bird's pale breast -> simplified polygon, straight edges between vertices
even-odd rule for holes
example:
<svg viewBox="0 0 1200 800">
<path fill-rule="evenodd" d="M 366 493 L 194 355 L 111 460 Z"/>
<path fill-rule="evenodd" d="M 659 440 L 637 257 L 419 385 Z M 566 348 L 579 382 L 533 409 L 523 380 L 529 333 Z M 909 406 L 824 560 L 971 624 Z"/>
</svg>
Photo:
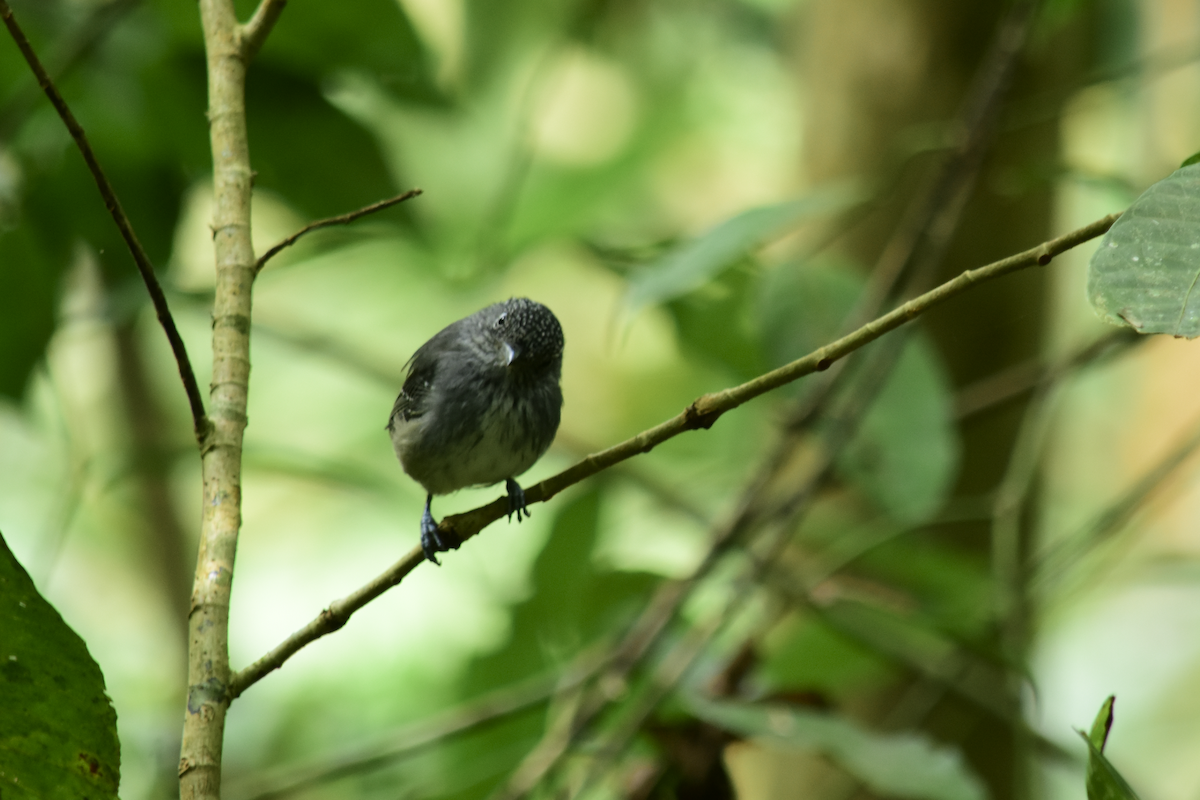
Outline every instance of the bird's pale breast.
<svg viewBox="0 0 1200 800">
<path fill-rule="evenodd" d="M 468 486 L 486 486 L 520 475 L 532 466 L 548 447 L 549 443 L 534 426 L 531 409 L 519 407 L 510 394 L 501 394 L 483 416 L 478 425 L 460 426 L 461 435 L 441 442 L 430 441 L 429 430 L 439 424 L 432 414 L 409 420 L 396 420 L 392 434 L 394 449 L 405 471 L 433 494 L 446 494 Z"/>
</svg>

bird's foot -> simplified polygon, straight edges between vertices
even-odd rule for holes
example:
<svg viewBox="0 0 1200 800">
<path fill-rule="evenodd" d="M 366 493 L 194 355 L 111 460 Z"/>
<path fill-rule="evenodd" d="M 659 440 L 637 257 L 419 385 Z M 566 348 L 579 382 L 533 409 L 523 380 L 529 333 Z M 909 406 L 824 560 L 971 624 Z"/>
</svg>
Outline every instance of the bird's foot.
<svg viewBox="0 0 1200 800">
<path fill-rule="evenodd" d="M 430 508 L 431 496 L 427 501 L 420 525 L 421 537 L 421 545 L 426 559 L 440 566 L 436 553 L 460 548 L 461 542 L 452 532 L 439 530 L 438 523 L 433 519 Z"/>
<path fill-rule="evenodd" d="M 510 478 L 506 480 L 506 487 L 508 495 L 508 519 L 511 523 L 512 516 L 515 512 L 519 523 L 523 514 L 525 518 L 530 518 L 530 513 L 526 505 L 525 494 L 523 490 L 516 481 Z"/>
</svg>

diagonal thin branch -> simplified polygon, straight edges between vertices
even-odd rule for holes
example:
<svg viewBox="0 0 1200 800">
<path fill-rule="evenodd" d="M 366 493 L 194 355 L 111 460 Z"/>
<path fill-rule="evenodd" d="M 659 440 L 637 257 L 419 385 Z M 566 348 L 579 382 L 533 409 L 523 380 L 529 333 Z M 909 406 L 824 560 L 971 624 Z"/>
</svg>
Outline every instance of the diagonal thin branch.
<svg viewBox="0 0 1200 800">
<path fill-rule="evenodd" d="M 247 64 L 253 59 L 262 46 L 285 7 L 288 0 L 261 0 L 260 4 L 249 21 L 241 27 L 240 38 L 240 51 L 243 62 Z"/>
<path fill-rule="evenodd" d="M 959 391 L 955 399 L 955 417 L 961 421 L 1008 402 L 1046 385 L 1055 383 L 1076 370 L 1100 363 L 1125 352 L 1131 347 L 1149 339 L 1128 328 L 1115 329 L 1057 362 L 1047 364 L 1041 359 L 1035 358 L 1016 364 L 968 385 Z"/>
<path fill-rule="evenodd" d="M 261 256 L 256 261 L 254 267 L 255 277 L 259 274 L 268 260 L 284 249 L 290 246 L 303 236 L 315 230 L 326 227 L 349 224 L 364 216 L 377 212 L 417 196 L 423 193 L 421 189 L 415 188 L 398 195 L 369 205 L 351 212 L 310 223 L 295 233 L 271 247 Z"/>
<path fill-rule="evenodd" d="M 545 502 L 570 486 L 638 454 L 643 453 L 685 431 L 709 428 L 722 414 L 776 388 L 826 368 L 834 362 L 969 289 L 976 284 L 1033 266 L 1049 264 L 1053 257 L 1104 234 L 1120 215 L 1113 213 L 1079 229 L 1025 251 L 974 270 L 970 270 L 882 316 L 846 336 L 799 359 L 738 386 L 698 398 L 680 414 L 617 445 L 586 458 L 566 470 L 525 490 L 527 503 Z M 341 628 L 353 613 L 405 578 L 424 558 L 419 546 L 371 582 L 325 609 L 318 617 L 254 663 L 232 676 L 229 691 L 231 700 L 314 640 Z M 444 517 L 438 528 L 444 533 L 464 541 L 507 514 L 506 499 L 501 499 L 461 514 Z"/>
<path fill-rule="evenodd" d="M 153 266 L 141 245 L 111 185 L 101 167 L 82 128 L 50 78 L 14 17 L 11 9 L 5 0 L 0 0 L 0 16 L 37 79 L 38 83 L 60 116 L 82 154 L 108 210 L 127 245 L 149 293 L 159 321 L 165 332 L 176 360 L 192 412 L 194 431 L 198 442 L 202 447 L 210 428 L 199 387 L 183 341 L 177 329 L 162 289 L 155 275 Z"/>
<path fill-rule="evenodd" d="M 1096 547 L 1117 533 L 1148 500 L 1155 490 L 1200 448 L 1200 418 L 1187 430 L 1181 432 L 1175 441 L 1179 443 L 1143 474 L 1137 481 L 1079 530 L 1070 536 L 1048 544 L 1031 561 L 1027 568 L 1035 589 L 1044 592 L 1052 589 L 1072 565 Z"/>
</svg>

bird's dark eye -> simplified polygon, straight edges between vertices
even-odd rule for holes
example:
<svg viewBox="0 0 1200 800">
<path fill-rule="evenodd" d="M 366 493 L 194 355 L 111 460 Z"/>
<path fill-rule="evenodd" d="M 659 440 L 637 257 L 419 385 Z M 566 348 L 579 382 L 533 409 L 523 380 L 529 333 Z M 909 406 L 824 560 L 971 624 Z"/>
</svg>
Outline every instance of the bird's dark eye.
<svg viewBox="0 0 1200 800">
<path fill-rule="evenodd" d="M 497 319 L 495 323 L 496 327 L 501 328 L 505 325 L 507 317 L 507 313 L 502 313 Z"/>
</svg>

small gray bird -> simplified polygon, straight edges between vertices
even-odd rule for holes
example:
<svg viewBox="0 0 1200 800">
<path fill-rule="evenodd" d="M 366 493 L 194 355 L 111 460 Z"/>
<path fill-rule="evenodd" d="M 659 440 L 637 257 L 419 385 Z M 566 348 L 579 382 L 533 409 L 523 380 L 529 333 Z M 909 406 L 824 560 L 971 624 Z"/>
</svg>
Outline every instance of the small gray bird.
<svg viewBox="0 0 1200 800">
<path fill-rule="evenodd" d="M 457 548 L 462 543 L 440 534 L 430 509 L 433 495 L 447 494 L 465 487 L 506 483 L 509 515 L 529 516 L 523 491 L 514 479 L 532 466 L 551 445 L 560 422 L 562 399 L 560 383 L 564 336 L 558 320 L 547 307 L 526 298 L 515 298 L 489 306 L 445 327 L 417 350 L 407 364 L 407 376 L 386 425 L 402 468 L 428 492 L 420 527 L 422 545 L 426 558 L 438 565 L 435 553 Z"/>
</svg>

